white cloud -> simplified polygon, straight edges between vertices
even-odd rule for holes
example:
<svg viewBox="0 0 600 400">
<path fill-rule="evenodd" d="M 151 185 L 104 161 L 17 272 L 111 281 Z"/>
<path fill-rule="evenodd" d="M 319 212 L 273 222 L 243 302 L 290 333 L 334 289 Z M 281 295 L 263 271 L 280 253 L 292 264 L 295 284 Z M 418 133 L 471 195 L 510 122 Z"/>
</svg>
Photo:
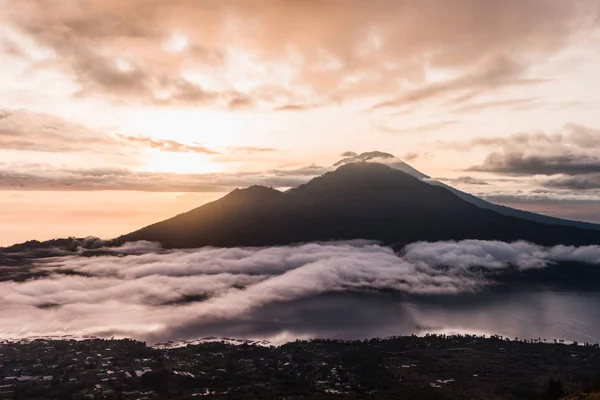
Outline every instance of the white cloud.
<svg viewBox="0 0 600 400">
<path fill-rule="evenodd" d="M 50 275 L 22 282 L 8 281 L 0 282 L 0 291 L 3 295 L 3 306 L 0 312 L 0 337 L 14 337 L 56 333 L 132 336 L 138 338 L 163 338 L 178 334 L 177 328 L 195 324 L 210 324 L 220 321 L 243 321 L 250 313 L 268 305 L 284 301 L 295 301 L 329 293 L 389 290 L 415 296 L 426 295 L 449 295 L 476 292 L 493 283 L 497 273 L 507 269 L 525 272 L 539 269 L 559 261 L 575 261 L 600 264 L 600 246 L 575 247 L 561 246 L 547 248 L 524 242 L 507 243 L 490 241 L 468 240 L 459 242 L 414 243 L 406 247 L 401 254 L 395 254 L 392 249 L 367 241 L 334 242 L 263 248 L 208 248 L 181 250 L 164 250 L 154 243 L 138 242 L 111 249 L 112 255 L 54 257 L 35 261 L 34 267 Z"/>
</svg>

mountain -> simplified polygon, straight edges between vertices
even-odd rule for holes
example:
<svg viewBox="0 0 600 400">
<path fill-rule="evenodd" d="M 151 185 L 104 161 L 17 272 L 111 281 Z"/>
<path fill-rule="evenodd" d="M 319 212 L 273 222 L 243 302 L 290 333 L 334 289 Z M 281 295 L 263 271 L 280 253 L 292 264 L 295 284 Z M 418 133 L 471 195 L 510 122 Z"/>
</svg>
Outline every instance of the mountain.
<svg viewBox="0 0 600 400">
<path fill-rule="evenodd" d="M 452 192 L 457 196 L 462 199 L 481 208 L 492 210 L 504 215 L 547 224 L 558 225 L 572 226 L 584 229 L 589 229 L 600 230 L 600 224 L 557 218 L 516 209 L 491 203 L 473 195 L 459 190 L 442 182 L 433 179 L 397 158 L 392 154 L 376 151 L 371 151 L 352 156 L 347 157 L 334 164 L 334 166 L 344 165 L 349 163 L 378 161 L 422 180 L 427 183 L 445 188 Z"/>
<path fill-rule="evenodd" d="M 235 246 L 264 246 L 316 241 L 356 239 L 371 239 L 398 246 L 417 241 L 428 241 L 474 239 L 507 241 L 524 240 L 545 245 L 565 244 L 578 245 L 600 243 L 600 232 L 567 226 L 549 225 L 502 215 L 494 211 L 482 208 L 460 198 L 445 188 L 429 184 L 407 173 L 378 162 L 348 163 L 285 193 L 273 189 L 256 186 L 234 191 L 216 201 L 118 238 L 118 242 L 141 240 L 157 241 L 168 247 Z"/>
<path fill-rule="evenodd" d="M 334 167 L 352 163 L 365 162 L 376 162 L 387 165 L 393 168 L 404 172 L 419 179 L 426 179 L 431 177 L 415 169 L 393 155 L 388 153 L 377 151 L 371 151 L 352 156 L 346 157 L 334 164 Z"/>
<path fill-rule="evenodd" d="M 443 187 L 451 191 L 460 198 L 473 204 L 481 208 L 492 210 L 503 215 L 547 224 L 556 225 L 571 226 L 583 229 L 600 230 L 600 224 L 591 223 L 552 217 L 531 212 L 525 211 L 491 203 L 473 195 L 459 190 L 436 180 L 428 180 L 425 182 L 435 185 Z"/>
</svg>

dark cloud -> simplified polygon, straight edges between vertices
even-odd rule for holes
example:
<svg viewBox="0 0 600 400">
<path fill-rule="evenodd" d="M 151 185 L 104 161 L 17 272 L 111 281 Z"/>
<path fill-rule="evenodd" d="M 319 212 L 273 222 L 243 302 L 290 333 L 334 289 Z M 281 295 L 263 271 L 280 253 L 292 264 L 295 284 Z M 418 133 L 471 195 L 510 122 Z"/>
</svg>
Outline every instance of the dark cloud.
<svg viewBox="0 0 600 400">
<path fill-rule="evenodd" d="M 470 176 L 461 176 L 461 177 L 449 179 L 450 178 L 437 178 L 438 180 L 455 183 L 461 184 L 472 185 L 488 185 L 490 184 L 486 181 Z"/>
<path fill-rule="evenodd" d="M 577 38 L 588 37 L 591 30 L 596 28 L 599 5 L 595 0 L 572 2 L 557 0 L 508 0 L 504 2 L 461 0 L 449 7 L 445 0 L 423 2 L 372 0 L 367 8 L 361 0 L 341 2 L 333 0 L 298 2 L 271 0 L 256 2 L 200 2 L 189 0 L 166 2 L 158 0 L 91 0 L 84 5 L 68 0 L 57 6 L 42 0 L 9 0 L 4 20 L 8 25 L 53 54 L 52 58 L 43 61 L 45 67 L 52 66 L 73 77 L 80 87 L 79 94 L 109 96 L 114 100 L 166 105 L 222 106 L 236 108 L 268 103 L 271 108 L 300 109 L 303 104 L 324 104 L 361 97 L 401 95 L 378 105 L 385 107 L 468 94 L 472 97 L 495 90 L 532 81 L 527 75 L 528 66 L 542 62 Z M 427 70 L 437 68 L 451 71 L 460 77 L 432 84 L 426 83 Z M 168 49 L 174 33 L 182 34 L 188 42 L 179 49 Z M 204 79 L 194 79 L 189 71 L 202 73 Z M 255 88 L 243 84 L 248 80 L 255 82 Z"/>
<path fill-rule="evenodd" d="M 353 151 L 347 151 L 340 154 L 341 157 L 355 157 L 359 154 Z"/>
<path fill-rule="evenodd" d="M 517 153 L 490 153 L 481 165 L 471 167 L 467 169 L 468 171 L 489 172 L 510 175 L 555 175 L 560 174 L 571 175 L 575 175 L 595 173 L 600 173 L 600 158 L 583 154 L 569 154 L 545 155 Z"/>
<path fill-rule="evenodd" d="M 83 95 L 100 87 L 117 96 L 129 95 L 135 92 L 147 97 L 150 93 L 147 82 L 149 78 L 144 70 L 139 66 L 129 64 L 127 69 L 122 69 L 117 66 L 115 60 L 97 53 L 93 48 L 77 47 L 72 47 L 69 54 L 64 54 L 71 58 L 74 62 L 72 66 L 75 77 L 80 84 L 81 88 L 79 93 Z"/>
<path fill-rule="evenodd" d="M 563 177 L 545 181 L 542 183 L 545 187 L 561 189 L 577 190 L 581 190 L 600 189 L 600 173 L 594 173 L 589 175 L 577 176 L 571 176 Z"/>
<path fill-rule="evenodd" d="M 489 201 L 495 203 L 522 203 L 539 204 L 540 206 L 553 204 L 557 206 L 571 204 L 572 208 L 579 206 L 583 207 L 588 203 L 594 203 L 598 206 L 600 206 L 597 201 L 597 196 L 600 195 L 600 191 L 596 192 L 575 192 L 571 190 L 562 190 L 547 188 L 540 188 L 542 189 L 507 191 L 497 191 L 476 193 L 476 195 Z"/>
<path fill-rule="evenodd" d="M 440 143 L 444 147 L 463 151 L 467 151 L 477 146 L 498 149 L 487 155 L 482 164 L 470 167 L 467 171 L 474 171 L 510 175 L 565 175 L 570 176 L 600 173 L 600 130 L 574 124 L 568 124 L 556 133 L 535 132 L 523 133 L 500 137 L 481 137 L 462 143 Z"/>
<path fill-rule="evenodd" d="M 177 74 L 169 74 L 167 70 L 159 74 L 146 65 L 138 64 L 138 60 L 122 61 L 122 67 L 118 65 L 119 55 L 108 56 L 100 53 L 92 47 L 82 44 L 78 45 L 76 40 L 69 40 L 55 47 L 63 57 L 64 68 L 68 68 L 80 86 L 75 96 L 91 96 L 99 93 L 117 102 L 132 102 L 152 106 L 203 106 L 207 105 L 233 109 L 245 108 L 252 105 L 252 100 L 246 95 L 232 89 L 222 90 L 210 90 L 197 83 Z"/>
</svg>

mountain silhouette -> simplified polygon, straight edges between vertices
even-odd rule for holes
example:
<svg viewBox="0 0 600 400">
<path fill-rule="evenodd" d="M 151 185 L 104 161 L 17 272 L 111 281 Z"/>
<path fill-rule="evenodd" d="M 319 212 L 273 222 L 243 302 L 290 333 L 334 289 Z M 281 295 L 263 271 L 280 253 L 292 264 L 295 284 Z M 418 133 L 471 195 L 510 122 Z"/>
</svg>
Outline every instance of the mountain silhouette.
<svg viewBox="0 0 600 400">
<path fill-rule="evenodd" d="M 574 226 L 579 228 L 588 229 L 600 230 L 600 224 L 565 219 L 547 216 L 491 203 L 471 194 L 464 192 L 437 180 L 432 179 L 427 175 L 417 170 L 391 154 L 378 151 L 371 151 L 346 157 L 334 164 L 334 166 L 338 166 L 351 163 L 370 161 L 379 161 L 395 169 L 397 169 L 409 174 L 430 184 L 443 187 L 454 193 L 458 197 L 481 208 L 493 210 L 503 215 L 554 225 L 559 225 Z"/>
<path fill-rule="evenodd" d="M 548 216 L 491 203 L 471 194 L 459 190 L 436 180 L 428 180 L 425 182 L 435 185 L 443 187 L 451 191 L 460 198 L 481 208 L 492 210 L 504 215 L 546 224 L 570 226 L 586 229 L 600 230 L 600 224 L 586 222 L 553 217 Z"/>
<path fill-rule="evenodd" d="M 347 162 L 338 168 L 285 193 L 269 188 L 257 186 L 236 190 L 216 201 L 118 238 L 118 242 L 142 240 L 156 241 L 169 248 L 212 246 L 265 246 L 318 241 L 360 239 L 376 240 L 392 246 L 401 246 L 410 242 L 473 239 L 510 241 L 523 240 L 545 245 L 579 245 L 600 243 L 600 232 L 568 226 L 550 225 L 499 214 L 492 210 L 482 208 L 462 199 L 446 188 L 430 184 L 410 174 L 383 164 L 371 162 Z"/>
</svg>

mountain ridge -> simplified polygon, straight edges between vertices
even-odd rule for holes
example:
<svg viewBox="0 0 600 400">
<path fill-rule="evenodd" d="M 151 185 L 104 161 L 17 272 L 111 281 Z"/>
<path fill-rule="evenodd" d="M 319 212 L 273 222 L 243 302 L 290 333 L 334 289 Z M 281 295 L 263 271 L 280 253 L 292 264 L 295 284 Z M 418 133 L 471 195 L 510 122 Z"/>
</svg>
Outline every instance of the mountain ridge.
<svg viewBox="0 0 600 400">
<path fill-rule="evenodd" d="M 408 207 L 418 209 L 437 197 L 448 198 L 448 194 L 452 194 L 453 204 L 457 198 L 482 210 L 492 211 L 494 214 L 482 214 L 489 219 L 493 215 L 500 215 L 511 218 L 503 222 L 518 220 L 536 223 L 521 229 L 541 229 L 540 224 L 553 230 L 557 227 L 577 228 L 575 237 L 585 236 L 580 230 L 600 231 L 600 224 L 556 218 L 494 204 L 429 177 L 388 153 L 373 151 L 360 154 L 351 154 L 336 163 L 338 168 L 284 192 L 268 187 L 257 185 L 236 189 L 217 200 L 111 240 L 101 240 L 96 237 L 93 247 L 118 245 L 130 240 L 156 240 L 169 247 L 193 247 L 197 245 L 234 246 L 238 245 L 261 246 L 273 244 L 289 244 L 298 242 L 357 239 L 370 239 L 396 244 L 407 243 L 410 239 L 404 235 L 379 234 L 374 226 L 364 230 L 357 229 L 362 224 L 373 225 L 373 221 L 362 221 L 361 214 L 366 213 L 380 219 L 388 219 L 396 213 L 395 208 L 402 206 L 400 199 L 395 204 L 385 204 L 384 198 L 392 192 L 400 190 L 415 198 L 415 186 L 422 190 L 429 187 L 428 195 Z M 28 242 L 0 248 L 0 252 L 35 248 L 44 249 L 58 247 L 69 249 L 75 246 L 89 247 L 86 239 L 67 238 L 41 242 L 33 240 Z M 494 235 L 482 231 L 481 227 L 469 234 L 457 232 L 451 235 L 435 235 L 436 226 L 430 224 L 428 232 L 413 236 L 413 240 L 446 240 L 455 238 L 494 239 Z M 345 190 L 351 189 L 354 196 L 353 202 L 358 204 L 363 197 L 375 188 L 381 193 L 370 208 L 367 204 L 350 211 L 344 204 L 349 199 L 348 192 L 340 194 L 345 184 Z M 310 233 L 309 224 L 318 226 L 329 224 L 344 227 L 337 229 L 331 229 L 325 234 Z M 223 225 L 246 232 L 242 235 L 230 231 L 231 240 L 227 240 L 222 236 L 210 234 L 223 230 Z M 377 182 L 394 170 L 398 172 L 394 181 L 377 189 Z M 193 232 L 190 236 L 179 242 L 168 239 L 168 235 L 181 238 L 182 232 Z M 544 244 L 569 244 L 569 240 L 562 242 L 542 236 Z M 336 214 L 344 221 L 333 221 L 328 217 L 318 217 L 319 213 Z M 496 235 L 498 240 L 525 240 L 527 235 L 522 236 L 508 235 L 501 239 Z M 600 239 L 595 237 L 594 241 L 575 239 L 573 244 L 598 244 Z M 323 199 L 338 196 L 336 204 L 324 205 Z M 370 171 L 371 175 L 359 181 L 358 171 Z M 377 214 L 377 207 L 386 206 L 387 215 Z M 419 222 L 413 219 L 411 229 L 418 230 Z M 274 228 L 269 232 L 259 227 L 266 224 Z M 300 227 L 303 235 L 294 235 L 293 230 Z M 528 240 L 540 242 L 539 237 L 533 237 Z M 468 214 L 481 216 L 472 209 Z M 347 215 L 339 215 L 345 207 Z M 248 229 L 249 224 L 254 224 L 256 228 Z M 152 235 L 144 237 L 146 233 L 153 231 Z M 452 220 L 451 216 L 445 215 L 445 219 Z M 385 226 L 376 228 L 386 231 Z M 191 219 L 184 223 L 181 219 Z"/>
<path fill-rule="evenodd" d="M 285 193 L 272 189 L 255 187 L 249 191 L 237 190 L 216 201 L 118 238 L 119 242 L 138 240 L 158 241 L 166 247 L 239 246 L 270 246 L 315 241 L 361 239 L 377 240 L 387 244 L 399 246 L 410 242 L 473 239 L 511 241 L 524 240 L 544 245 L 565 244 L 596 244 L 600 242 L 600 232 L 556 225 L 548 225 L 507 216 L 471 204 L 445 188 L 429 184 L 418 178 L 383 164 L 368 162 L 346 164 Z"/>
<path fill-rule="evenodd" d="M 435 186 L 440 186 L 452 192 L 460 198 L 481 208 L 492 210 L 504 215 L 552 225 L 559 225 L 572 226 L 584 229 L 600 230 L 600 224 L 554 217 L 518 209 L 489 202 L 472 194 L 457 189 L 438 180 L 432 179 L 427 175 L 417 170 L 391 154 L 379 151 L 372 151 L 345 157 L 333 165 L 335 166 L 342 165 L 353 162 L 372 162 L 376 160 L 384 161 L 385 165 L 402 171 Z"/>
</svg>

